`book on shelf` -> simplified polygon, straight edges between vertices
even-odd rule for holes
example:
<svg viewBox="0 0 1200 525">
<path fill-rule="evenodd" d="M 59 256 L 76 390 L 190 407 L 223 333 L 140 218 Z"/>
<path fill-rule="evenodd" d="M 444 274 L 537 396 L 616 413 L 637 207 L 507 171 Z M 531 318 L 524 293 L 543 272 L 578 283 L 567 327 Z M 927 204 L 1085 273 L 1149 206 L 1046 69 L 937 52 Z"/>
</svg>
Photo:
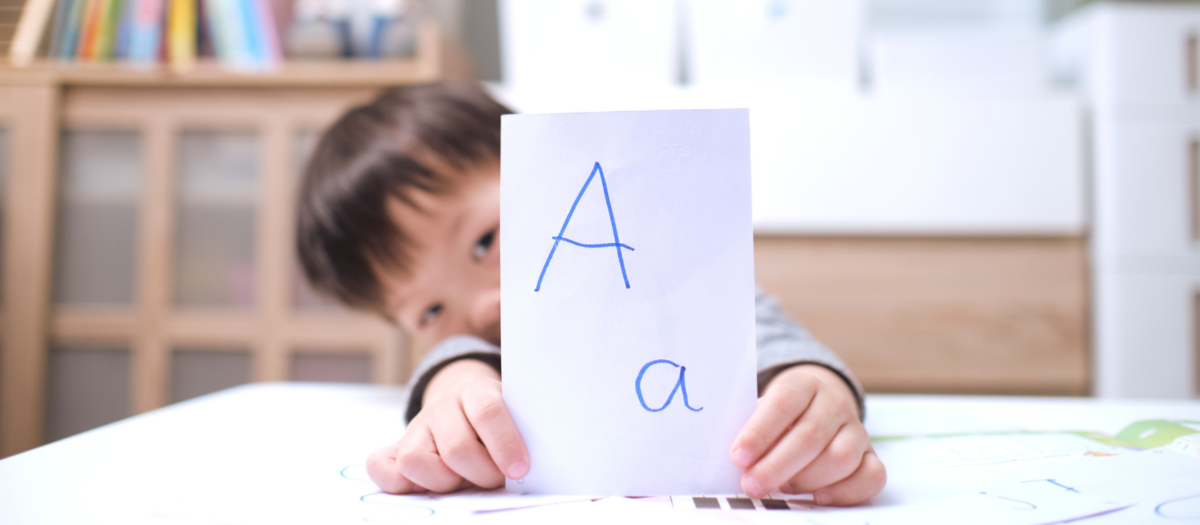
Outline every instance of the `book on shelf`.
<svg viewBox="0 0 1200 525">
<path fill-rule="evenodd" d="M 200 58 L 211 58 L 222 67 L 241 72 L 265 72 L 280 66 L 286 55 L 301 58 L 387 58 L 414 54 L 417 14 L 413 0 L 27 0 L 10 53 L 10 62 L 19 66 L 31 63 L 44 39 L 48 45 L 47 59 L 62 62 L 123 62 L 139 68 L 165 64 L 177 71 L 189 70 Z"/>
<path fill-rule="evenodd" d="M 54 0 L 28 0 L 25 4 L 20 16 L 16 30 L 9 48 L 10 62 L 21 66 L 30 63 L 36 54 L 48 21 L 53 10 Z"/>
<path fill-rule="evenodd" d="M 75 56 L 82 60 L 94 60 L 101 15 L 110 0 L 87 0 L 87 5 L 84 12 L 84 16 Z"/>
<path fill-rule="evenodd" d="M 159 40 L 162 36 L 162 22 L 164 18 L 163 8 L 166 0 L 129 0 L 135 3 L 131 12 L 128 45 L 125 56 L 131 63 L 141 65 L 152 64 L 156 62 L 159 46 Z"/>
<path fill-rule="evenodd" d="M 112 58 L 117 27 L 120 17 L 120 9 L 124 0 L 104 0 L 100 13 L 96 31 L 94 35 L 95 40 L 92 50 L 92 60 L 98 62 L 108 61 Z"/>
<path fill-rule="evenodd" d="M 52 59 L 66 60 L 75 56 L 79 45 L 79 41 L 88 0 L 63 0 L 65 15 L 63 30 L 59 36 L 60 40 L 57 45 L 57 53 L 50 55 Z M 53 41 L 50 49 L 56 49 Z"/>
<path fill-rule="evenodd" d="M 184 71 L 190 68 L 196 60 L 197 0 L 169 0 L 170 4 L 169 15 L 167 54 L 170 65 L 175 70 Z"/>
<path fill-rule="evenodd" d="M 57 57 L 61 55 L 61 47 L 63 40 L 63 35 L 66 28 L 73 0 L 61 0 L 55 6 L 50 39 L 50 43 L 47 56 L 52 57 Z"/>
</svg>

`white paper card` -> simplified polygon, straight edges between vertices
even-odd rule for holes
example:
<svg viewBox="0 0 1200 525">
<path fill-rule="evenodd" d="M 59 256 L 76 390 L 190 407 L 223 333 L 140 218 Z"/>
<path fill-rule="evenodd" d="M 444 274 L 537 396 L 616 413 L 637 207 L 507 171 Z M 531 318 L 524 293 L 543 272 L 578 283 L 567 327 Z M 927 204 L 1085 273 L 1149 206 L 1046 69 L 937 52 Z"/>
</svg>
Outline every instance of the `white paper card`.
<svg viewBox="0 0 1200 525">
<path fill-rule="evenodd" d="M 504 116 L 502 122 L 501 202 L 502 352 L 504 399 L 531 454 L 530 472 L 522 482 L 508 481 L 511 490 L 536 493 L 620 495 L 739 493 L 741 471 L 728 460 L 731 443 L 756 406 L 756 372 L 748 110 L 694 110 Z"/>
</svg>

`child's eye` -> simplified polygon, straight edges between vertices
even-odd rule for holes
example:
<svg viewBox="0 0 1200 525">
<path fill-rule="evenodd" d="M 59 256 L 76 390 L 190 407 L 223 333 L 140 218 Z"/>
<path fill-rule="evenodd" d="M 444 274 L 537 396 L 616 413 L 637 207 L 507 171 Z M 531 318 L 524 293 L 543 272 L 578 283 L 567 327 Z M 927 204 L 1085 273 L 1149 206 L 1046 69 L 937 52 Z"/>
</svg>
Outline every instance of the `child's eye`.
<svg viewBox="0 0 1200 525">
<path fill-rule="evenodd" d="M 439 316 L 443 309 L 442 304 L 434 304 L 425 310 L 421 315 L 419 321 L 419 325 L 423 327 L 428 325 L 434 321 Z"/>
<path fill-rule="evenodd" d="M 473 257 L 477 260 L 482 260 L 494 242 L 495 232 L 494 230 L 486 233 L 482 236 L 480 238 L 473 247 L 472 252 Z"/>
</svg>

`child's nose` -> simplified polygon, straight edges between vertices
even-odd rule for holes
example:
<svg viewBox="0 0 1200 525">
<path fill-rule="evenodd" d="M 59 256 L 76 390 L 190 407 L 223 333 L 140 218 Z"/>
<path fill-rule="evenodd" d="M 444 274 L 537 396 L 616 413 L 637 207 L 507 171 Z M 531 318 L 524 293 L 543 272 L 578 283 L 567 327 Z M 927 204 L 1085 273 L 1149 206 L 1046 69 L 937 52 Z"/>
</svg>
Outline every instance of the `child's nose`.
<svg viewBox="0 0 1200 525">
<path fill-rule="evenodd" d="M 477 296 L 471 312 L 471 322 L 473 330 L 478 336 L 499 345 L 500 335 L 500 289 L 497 287 L 480 292 Z"/>
</svg>

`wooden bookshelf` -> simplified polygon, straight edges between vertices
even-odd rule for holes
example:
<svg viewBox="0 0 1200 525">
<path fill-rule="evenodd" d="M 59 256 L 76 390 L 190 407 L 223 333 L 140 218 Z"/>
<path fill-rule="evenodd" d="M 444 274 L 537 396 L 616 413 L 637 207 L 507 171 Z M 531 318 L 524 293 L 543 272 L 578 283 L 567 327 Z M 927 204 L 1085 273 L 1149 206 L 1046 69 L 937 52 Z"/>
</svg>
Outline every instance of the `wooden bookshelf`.
<svg viewBox="0 0 1200 525">
<path fill-rule="evenodd" d="M 433 81 L 444 77 L 443 39 L 436 25 L 427 22 L 420 27 L 415 58 L 386 61 L 289 61 L 275 71 L 254 74 L 231 72 L 205 61 L 182 73 L 163 67 L 140 69 L 124 64 L 67 64 L 38 61 L 26 67 L 0 66 L 0 125 L 7 137 L 8 158 L 3 217 L 3 308 L 0 312 L 0 458 L 43 444 L 49 348 L 56 345 L 127 347 L 130 358 L 129 407 L 134 415 L 169 403 L 172 359 L 180 349 L 210 351 L 246 350 L 252 359 L 252 381 L 288 380 L 292 356 L 307 352 L 369 356 L 372 382 L 396 384 L 405 379 L 413 360 L 402 333 L 380 319 L 346 311 L 298 310 L 292 297 L 295 267 L 293 248 L 297 133 L 320 130 L 353 104 L 364 102 L 382 87 Z M 127 305 L 104 306 L 56 304 L 52 298 L 55 261 L 56 209 L 59 205 L 60 138 L 65 130 L 121 130 L 135 133 L 140 143 L 141 185 L 134 204 L 137 220 L 133 300 Z M 178 225 L 181 134 L 198 130 L 252 132 L 257 149 L 257 196 L 252 199 L 255 227 L 253 305 L 237 307 L 181 307 L 172 296 L 173 249 Z"/>
</svg>

